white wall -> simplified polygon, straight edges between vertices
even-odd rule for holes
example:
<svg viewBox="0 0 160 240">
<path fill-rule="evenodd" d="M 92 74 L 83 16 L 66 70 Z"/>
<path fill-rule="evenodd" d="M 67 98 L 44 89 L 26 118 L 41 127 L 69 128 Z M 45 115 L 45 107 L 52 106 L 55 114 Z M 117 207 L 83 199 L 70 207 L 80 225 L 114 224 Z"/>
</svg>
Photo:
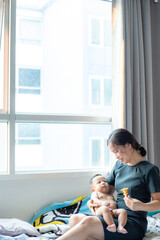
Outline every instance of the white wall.
<svg viewBox="0 0 160 240">
<path fill-rule="evenodd" d="M 0 204 L 0 218 L 18 218 L 27 221 L 31 221 L 34 215 L 34 213 L 53 203 L 66 201 L 81 195 L 90 195 L 90 188 L 89 181 L 92 176 L 96 173 L 101 173 L 98 170 L 94 172 L 63 173 L 49 174 L 44 174 L 43 173 L 41 177 L 40 174 L 35 175 L 31 175 L 5 176 L 0 176 L 0 187 L 1 191 Z M 106 175 L 106 172 L 103 173 Z"/>
</svg>

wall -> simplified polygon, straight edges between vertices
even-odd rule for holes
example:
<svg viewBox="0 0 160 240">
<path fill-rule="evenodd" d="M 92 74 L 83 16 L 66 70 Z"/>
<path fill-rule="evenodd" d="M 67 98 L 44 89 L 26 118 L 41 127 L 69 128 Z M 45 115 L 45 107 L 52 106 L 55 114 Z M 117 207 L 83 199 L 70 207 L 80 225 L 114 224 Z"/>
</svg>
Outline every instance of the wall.
<svg viewBox="0 0 160 240">
<path fill-rule="evenodd" d="M 96 173 L 101 171 L 97 171 L 95 172 L 88 172 L 80 173 L 82 172 L 72 173 L 66 173 L 46 174 L 42 174 L 41 178 L 39 174 L 30 176 L 28 175 L 9 176 L 9 180 L 5 177 L 1 176 L 0 185 L 1 192 L 0 205 L 0 218 L 18 218 L 27 221 L 31 221 L 33 217 L 36 212 L 53 203 L 58 202 L 62 202 L 77 197 L 81 195 L 90 195 L 90 188 L 89 181 L 92 176 Z M 106 171 L 100 172 L 105 175 Z"/>
</svg>

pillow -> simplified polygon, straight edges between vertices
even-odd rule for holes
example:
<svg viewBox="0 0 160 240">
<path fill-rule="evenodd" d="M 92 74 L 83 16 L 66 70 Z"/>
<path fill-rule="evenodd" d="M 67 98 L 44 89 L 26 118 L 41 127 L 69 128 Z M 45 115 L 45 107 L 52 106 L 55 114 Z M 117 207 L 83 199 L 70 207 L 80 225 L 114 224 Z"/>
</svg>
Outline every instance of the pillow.
<svg viewBox="0 0 160 240">
<path fill-rule="evenodd" d="M 29 223 L 21 220 L 19 219 L 13 218 L 11 219 L 0 219 L 0 235 L 16 236 L 21 234 L 25 234 L 29 236 L 38 236 L 40 235 L 36 228 Z"/>
</svg>

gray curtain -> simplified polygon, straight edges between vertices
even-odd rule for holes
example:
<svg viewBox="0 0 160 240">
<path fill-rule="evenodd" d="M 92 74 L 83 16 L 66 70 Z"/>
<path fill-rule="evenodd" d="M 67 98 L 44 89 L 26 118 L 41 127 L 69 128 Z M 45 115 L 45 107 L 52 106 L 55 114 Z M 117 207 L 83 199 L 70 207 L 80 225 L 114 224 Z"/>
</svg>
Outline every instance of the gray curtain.
<svg viewBox="0 0 160 240">
<path fill-rule="evenodd" d="M 3 20 L 4 6 L 4 0 L 0 0 L 0 48 L 1 50 L 1 45 L 2 31 Z"/>
<path fill-rule="evenodd" d="M 119 57 L 119 65 L 121 64 L 121 69 L 123 73 L 120 80 L 113 73 L 113 83 L 116 89 L 116 82 L 122 82 L 122 89 L 119 89 L 118 97 L 122 96 L 123 100 L 120 106 L 121 112 L 116 118 L 122 119 L 119 124 L 113 119 L 115 123 L 114 127 L 123 127 L 132 132 L 135 137 L 147 150 L 147 160 L 158 165 L 159 163 L 155 161 L 154 156 L 153 116 L 153 90 L 152 67 L 151 21 L 150 10 L 150 0 L 113 0 L 113 14 L 116 9 L 122 21 L 121 34 L 119 41 L 125 45 L 123 49 L 121 59 Z M 120 66 L 114 63 L 116 61 L 116 47 L 114 41 L 118 30 L 113 25 L 113 72 L 119 71 Z M 117 101 L 117 106 L 114 102 L 113 107 L 116 105 L 116 109 L 119 103 Z M 114 21 L 114 13 L 113 15 L 113 23 Z M 113 89 L 113 94 L 116 92 Z"/>
</svg>

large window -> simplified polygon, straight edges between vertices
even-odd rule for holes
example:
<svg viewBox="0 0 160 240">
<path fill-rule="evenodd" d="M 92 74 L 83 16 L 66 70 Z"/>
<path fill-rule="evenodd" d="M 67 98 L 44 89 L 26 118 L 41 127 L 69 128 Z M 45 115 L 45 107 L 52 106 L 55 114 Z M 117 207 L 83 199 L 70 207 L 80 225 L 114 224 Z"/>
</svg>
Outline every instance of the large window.
<svg viewBox="0 0 160 240">
<path fill-rule="evenodd" d="M 112 91 L 111 26 L 111 2 L 99 0 L 46 0 L 42 1 L 36 0 L 6 0 L 6 10 L 11 6 L 12 19 L 5 17 L 2 41 L 2 46 L 0 54 L 3 64 L 11 68 L 7 71 L 11 74 L 4 74 L 3 70 L 7 68 L 0 69 L 0 83 L 3 88 L 2 96 L 7 96 L 8 102 L 7 112 L 0 112 L 0 127 L 3 134 L 0 147 L 0 158 L 4 160 L 0 167 L 0 172 L 14 174 L 24 172 L 29 173 L 38 172 L 79 170 L 83 170 L 108 167 L 110 163 L 110 156 L 107 148 L 106 139 L 112 130 Z M 10 52 L 4 50 L 5 48 L 3 38 L 10 38 Z M 5 97 L 0 100 L 0 109 L 2 105 Z M 10 30 L 7 21 L 12 23 Z M 6 81 L 9 84 L 4 88 L 3 86 Z"/>
</svg>

